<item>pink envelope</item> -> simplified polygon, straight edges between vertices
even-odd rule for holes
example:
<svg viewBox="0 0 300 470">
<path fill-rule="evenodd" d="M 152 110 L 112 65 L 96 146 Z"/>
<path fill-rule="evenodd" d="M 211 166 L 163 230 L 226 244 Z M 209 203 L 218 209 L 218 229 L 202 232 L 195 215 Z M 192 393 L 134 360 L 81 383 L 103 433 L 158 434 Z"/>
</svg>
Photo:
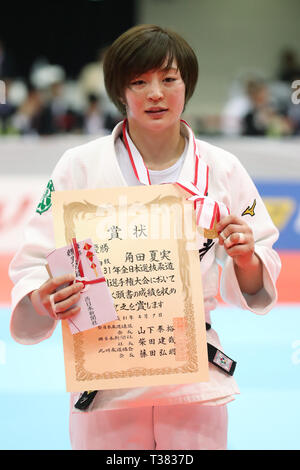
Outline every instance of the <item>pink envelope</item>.
<svg viewBox="0 0 300 470">
<path fill-rule="evenodd" d="M 72 244 L 52 251 L 47 257 L 48 263 L 52 276 L 55 277 L 70 273 L 75 271 L 77 280 L 93 281 L 92 285 L 87 283 L 81 292 L 78 304 L 81 308 L 79 313 L 67 320 L 72 334 L 78 333 L 118 319 L 111 294 L 105 280 L 91 239 L 86 239 L 79 242 L 75 245 L 75 254 Z M 75 261 L 77 256 L 81 266 Z"/>
</svg>

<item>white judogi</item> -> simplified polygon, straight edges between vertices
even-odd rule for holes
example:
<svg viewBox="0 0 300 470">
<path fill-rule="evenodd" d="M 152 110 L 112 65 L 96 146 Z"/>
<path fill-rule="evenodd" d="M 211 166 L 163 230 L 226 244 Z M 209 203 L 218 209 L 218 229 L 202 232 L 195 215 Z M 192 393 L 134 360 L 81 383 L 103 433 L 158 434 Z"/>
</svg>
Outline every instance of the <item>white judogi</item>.
<svg viewBox="0 0 300 470">
<path fill-rule="evenodd" d="M 209 167 L 209 182 L 208 191 L 209 197 L 224 203 L 229 208 L 230 213 L 244 218 L 253 231 L 255 240 L 255 251 L 263 263 L 263 277 L 264 287 L 255 295 L 243 295 L 240 290 L 235 273 L 233 261 L 215 239 L 201 261 L 201 265 L 206 321 L 210 323 L 210 313 L 217 305 L 216 296 L 218 292 L 218 264 L 222 264 L 222 273 L 220 283 L 221 295 L 225 302 L 257 314 L 265 314 L 275 305 L 277 298 L 275 283 L 281 267 L 280 259 L 272 247 L 278 237 L 278 233 L 251 179 L 236 157 L 228 152 L 201 140 L 195 140 L 201 157 Z M 55 248 L 54 243 L 51 208 L 42 214 L 34 213 L 24 234 L 24 243 L 13 259 L 10 268 L 10 275 L 15 285 L 12 292 L 11 336 L 18 342 L 24 344 L 34 344 L 48 338 L 53 332 L 57 322 L 47 317 L 40 317 L 34 310 L 27 294 L 40 287 L 49 277 L 46 268 L 46 255 Z M 119 123 L 109 136 L 102 137 L 66 151 L 56 166 L 51 176 L 55 190 L 93 189 L 98 188 L 127 186 L 129 176 L 124 177 L 121 169 L 124 158 L 124 149 L 119 138 L 123 123 Z M 210 381 L 205 383 L 148 387 L 100 391 L 91 406 L 91 411 L 98 409 L 111 410 L 139 407 L 197 403 L 216 405 L 228 403 L 239 390 L 234 379 L 209 363 Z M 179 178 L 188 181 L 192 181 L 194 170 L 193 134 L 189 127 L 182 123 L 182 133 L 188 138 Z M 207 332 L 207 341 L 222 350 L 217 333 L 212 329 Z M 249 214 L 242 215 L 246 209 L 252 206 L 256 200 L 254 215 Z M 78 394 L 71 394 L 71 405 L 78 398 Z M 200 238 L 199 249 L 203 248 L 206 239 Z"/>
</svg>

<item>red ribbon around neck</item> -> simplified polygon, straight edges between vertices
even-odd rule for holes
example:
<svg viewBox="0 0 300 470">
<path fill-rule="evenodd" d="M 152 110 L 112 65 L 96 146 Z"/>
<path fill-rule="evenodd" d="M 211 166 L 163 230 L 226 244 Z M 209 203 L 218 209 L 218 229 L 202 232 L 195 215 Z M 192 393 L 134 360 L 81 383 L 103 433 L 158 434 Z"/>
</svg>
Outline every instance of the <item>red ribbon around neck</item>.
<svg viewBox="0 0 300 470">
<path fill-rule="evenodd" d="M 191 135 L 193 140 L 194 154 L 194 176 L 192 182 L 180 179 L 174 183 L 192 195 L 187 200 L 193 201 L 196 217 L 197 225 L 208 229 L 212 229 L 215 222 L 219 222 L 221 218 L 229 215 L 229 210 L 224 203 L 216 201 L 208 196 L 209 167 L 200 156 L 192 130 Z M 142 156 L 137 152 L 135 152 L 135 147 L 131 143 L 127 129 L 127 119 L 125 119 L 122 126 L 123 140 L 135 175 L 142 184 L 151 185 L 149 171 L 143 160 Z M 191 128 L 183 119 L 181 122 L 188 127 Z"/>
</svg>

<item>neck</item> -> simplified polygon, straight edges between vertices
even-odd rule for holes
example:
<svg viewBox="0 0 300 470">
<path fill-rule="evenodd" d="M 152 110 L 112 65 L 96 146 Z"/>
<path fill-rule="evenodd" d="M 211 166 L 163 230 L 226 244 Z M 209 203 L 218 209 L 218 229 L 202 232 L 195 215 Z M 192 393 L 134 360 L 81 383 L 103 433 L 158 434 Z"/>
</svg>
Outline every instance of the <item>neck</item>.
<svg viewBox="0 0 300 470">
<path fill-rule="evenodd" d="M 153 170 L 162 170 L 174 165 L 182 154 L 185 146 L 185 140 L 183 136 L 180 132 L 180 122 L 176 123 L 176 126 L 168 128 L 162 132 L 148 131 L 140 131 L 138 127 L 133 122 L 128 120 L 128 131 L 131 139 L 140 153 L 148 169 Z"/>
</svg>

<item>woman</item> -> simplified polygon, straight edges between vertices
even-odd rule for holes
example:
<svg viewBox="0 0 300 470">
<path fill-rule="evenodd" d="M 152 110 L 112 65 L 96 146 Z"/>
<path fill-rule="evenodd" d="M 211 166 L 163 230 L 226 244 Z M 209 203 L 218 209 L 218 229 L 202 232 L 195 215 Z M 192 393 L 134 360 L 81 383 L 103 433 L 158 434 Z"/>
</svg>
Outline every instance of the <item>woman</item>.
<svg viewBox="0 0 300 470">
<path fill-rule="evenodd" d="M 57 287 L 73 279 L 72 274 L 49 280 L 45 265 L 46 254 L 54 248 L 51 215 L 51 191 L 62 190 L 193 181 L 199 159 L 210 172 L 198 176 L 206 181 L 202 194 L 226 205 L 231 213 L 223 217 L 216 226 L 219 236 L 214 239 L 200 238 L 199 249 L 203 282 L 206 322 L 210 324 L 210 311 L 215 308 L 218 289 L 218 263 L 222 265 L 221 290 L 225 301 L 258 314 L 266 314 L 277 300 L 275 283 L 280 270 L 280 259 L 272 247 L 278 234 L 252 181 L 235 156 L 203 141 L 196 140 L 189 126 L 181 120 L 182 113 L 195 88 L 198 74 L 197 60 L 190 46 L 174 32 L 150 25 L 143 25 L 132 28 L 117 39 L 108 50 L 104 62 L 105 83 L 109 96 L 126 117 L 123 123 L 117 125 L 112 134 L 67 151 L 59 161 L 48 184 L 47 197 L 43 199 L 29 224 L 24 244 L 11 263 L 10 272 L 14 282 L 11 332 L 14 339 L 24 344 L 32 344 L 43 340 L 51 335 L 58 321 L 78 313 L 77 303 L 83 285 L 79 282 L 56 292 Z M 96 395 L 87 412 L 80 411 L 73 406 L 79 394 L 71 394 L 70 428 L 72 449 L 227 449 L 227 414 L 226 405 L 239 391 L 233 377 L 209 363 L 210 381 L 203 383 L 102 391 Z M 209 342 L 221 349 L 217 334 L 212 328 L 206 333 Z"/>
</svg>

